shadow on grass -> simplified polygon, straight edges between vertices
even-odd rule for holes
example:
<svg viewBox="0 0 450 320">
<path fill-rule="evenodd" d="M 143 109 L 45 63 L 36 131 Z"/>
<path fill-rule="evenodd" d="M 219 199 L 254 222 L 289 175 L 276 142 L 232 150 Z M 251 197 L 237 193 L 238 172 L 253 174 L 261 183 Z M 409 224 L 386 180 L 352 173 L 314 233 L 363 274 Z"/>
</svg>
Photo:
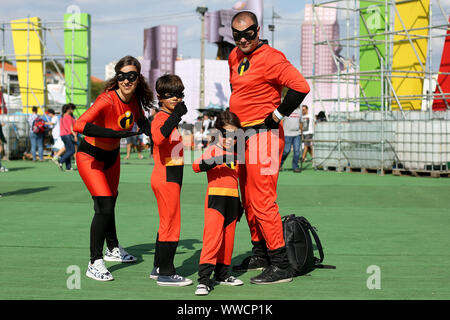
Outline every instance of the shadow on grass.
<svg viewBox="0 0 450 320">
<path fill-rule="evenodd" d="M 13 191 L 11 191 L 3 193 L 2 194 L 3 198 L 4 197 L 19 195 L 25 195 L 38 192 L 46 191 L 52 188 L 54 188 L 54 186 L 45 186 L 47 187 L 31 188 L 20 189 Z"/>
<path fill-rule="evenodd" d="M 34 167 L 15 167 L 13 168 L 8 168 L 8 172 L 20 171 L 28 169 L 34 169 Z"/>
<path fill-rule="evenodd" d="M 137 261 L 134 263 L 120 263 L 107 268 L 111 271 L 111 272 L 117 270 L 141 263 L 144 261 L 143 255 L 150 255 L 154 256 L 155 250 L 155 243 L 145 243 L 147 244 L 142 244 L 126 247 L 125 250 L 136 257 Z M 197 271 L 198 264 L 201 250 L 197 250 L 192 257 L 185 260 L 179 268 L 177 268 L 177 273 L 184 275 L 188 274 L 190 275 Z M 185 239 L 179 241 L 176 254 L 184 254 L 186 249 L 189 250 L 194 250 L 194 244 L 202 242 L 197 239 Z"/>
</svg>

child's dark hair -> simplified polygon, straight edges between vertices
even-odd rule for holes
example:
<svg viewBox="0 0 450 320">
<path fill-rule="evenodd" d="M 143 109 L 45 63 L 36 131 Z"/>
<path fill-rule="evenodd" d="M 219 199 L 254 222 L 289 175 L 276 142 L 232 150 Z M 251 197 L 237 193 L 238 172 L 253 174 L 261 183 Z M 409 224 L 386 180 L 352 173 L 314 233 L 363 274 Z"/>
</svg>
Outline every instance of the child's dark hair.
<svg viewBox="0 0 450 320">
<path fill-rule="evenodd" d="M 232 125 L 238 128 L 241 128 L 241 124 L 239 118 L 233 113 L 227 110 L 222 112 L 217 116 L 214 127 L 217 129 L 221 129 L 226 125 Z"/>
<path fill-rule="evenodd" d="M 185 89 L 181 79 L 179 76 L 172 74 L 167 74 L 158 78 L 155 85 L 156 91 L 158 95 L 162 96 L 167 93 L 182 93 Z"/>
</svg>

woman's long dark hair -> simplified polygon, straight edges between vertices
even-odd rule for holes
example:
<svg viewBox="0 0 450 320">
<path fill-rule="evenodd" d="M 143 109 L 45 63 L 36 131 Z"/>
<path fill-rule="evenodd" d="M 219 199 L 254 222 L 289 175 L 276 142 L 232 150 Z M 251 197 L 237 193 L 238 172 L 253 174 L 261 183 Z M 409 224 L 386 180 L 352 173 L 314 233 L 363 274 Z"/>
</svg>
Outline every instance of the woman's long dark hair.
<svg viewBox="0 0 450 320">
<path fill-rule="evenodd" d="M 138 74 L 138 83 L 136 89 L 135 94 L 138 100 L 146 111 L 150 111 L 152 105 L 153 99 L 153 93 L 145 79 L 141 73 L 141 65 L 139 61 L 135 58 L 131 56 L 125 56 L 118 61 L 114 68 L 116 75 L 112 78 L 106 81 L 104 88 L 104 92 L 118 89 L 117 73 L 125 66 L 132 65 L 136 67 Z"/>
</svg>

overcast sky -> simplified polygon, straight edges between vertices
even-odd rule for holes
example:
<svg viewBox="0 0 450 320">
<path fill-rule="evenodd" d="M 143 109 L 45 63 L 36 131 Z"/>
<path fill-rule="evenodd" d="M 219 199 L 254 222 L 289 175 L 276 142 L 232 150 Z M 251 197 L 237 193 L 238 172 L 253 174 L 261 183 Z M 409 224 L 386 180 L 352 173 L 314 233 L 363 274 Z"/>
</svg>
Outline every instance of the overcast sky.
<svg viewBox="0 0 450 320">
<path fill-rule="evenodd" d="M 128 54 L 135 56 L 143 56 L 143 29 L 162 24 L 178 25 L 178 53 L 185 58 L 200 58 L 200 33 L 201 27 L 199 15 L 195 12 L 196 6 L 206 6 L 211 11 L 232 7 L 238 0 L 127 0 L 74 0 L 70 1 L 60 0 L 0 0 L 0 22 L 7 22 L 11 20 L 36 16 L 47 22 L 60 21 L 62 26 L 63 15 L 70 5 L 77 5 L 83 13 L 89 13 L 91 17 L 91 53 L 92 57 L 91 64 L 92 75 L 103 79 L 105 65 L 110 62 Z M 285 53 L 287 57 L 296 67 L 300 69 L 300 31 L 305 3 L 311 3 L 311 0 L 264 0 L 264 38 L 271 40 L 271 35 L 267 26 L 271 24 L 272 6 L 281 19 L 275 19 L 275 47 Z M 50 53 L 60 54 L 63 46 L 63 32 L 54 30 L 47 38 L 48 49 Z M 434 66 L 439 65 L 443 39 L 433 41 Z M 206 42 L 206 59 L 214 59 L 217 51 L 216 45 Z M 7 45 L 5 49 L 5 53 L 13 53 L 11 36 L 9 30 L 5 35 Z M 444 18 L 439 7 L 435 5 L 432 12 L 437 21 L 444 22 Z M 441 6 L 447 16 L 450 11 L 450 0 L 440 0 Z M 345 26 L 341 24 L 341 31 L 345 31 Z M 0 54 L 2 49 L 0 44 Z"/>
</svg>

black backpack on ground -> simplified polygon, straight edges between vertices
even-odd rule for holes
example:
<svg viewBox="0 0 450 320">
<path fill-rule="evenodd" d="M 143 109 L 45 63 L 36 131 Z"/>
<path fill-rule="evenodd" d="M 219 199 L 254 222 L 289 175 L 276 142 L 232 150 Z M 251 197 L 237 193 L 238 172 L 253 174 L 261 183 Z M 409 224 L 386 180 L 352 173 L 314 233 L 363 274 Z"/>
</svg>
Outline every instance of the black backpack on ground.
<svg viewBox="0 0 450 320">
<path fill-rule="evenodd" d="M 302 216 L 297 217 L 293 214 L 282 217 L 283 233 L 287 251 L 288 258 L 291 266 L 294 272 L 294 276 L 299 276 L 307 274 L 317 268 L 324 268 L 335 269 L 335 266 L 325 265 L 322 264 L 324 257 L 323 249 L 319 238 L 316 232 L 317 229 L 311 225 L 307 219 Z M 320 258 L 314 257 L 314 249 L 311 236 L 313 236 Z"/>
</svg>

